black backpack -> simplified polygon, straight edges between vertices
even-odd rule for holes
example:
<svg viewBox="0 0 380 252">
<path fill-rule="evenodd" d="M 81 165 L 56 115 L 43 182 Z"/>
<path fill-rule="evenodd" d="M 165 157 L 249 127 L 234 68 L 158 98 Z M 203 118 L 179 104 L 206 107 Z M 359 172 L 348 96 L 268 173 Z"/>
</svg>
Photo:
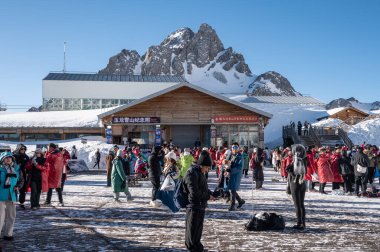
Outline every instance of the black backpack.
<svg viewBox="0 0 380 252">
<path fill-rule="evenodd" d="M 285 228 L 285 222 L 282 216 L 275 213 L 270 213 L 264 212 L 264 213 L 256 215 L 253 216 L 249 222 L 245 225 L 245 229 L 248 231 L 258 231 L 277 230 L 284 230 Z"/>
<path fill-rule="evenodd" d="M 188 198 L 188 194 L 185 187 L 183 179 L 180 179 L 177 183 L 175 187 L 174 194 L 174 202 L 177 208 L 186 208 L 186 207 L 189 203 Z"/>
</svg>

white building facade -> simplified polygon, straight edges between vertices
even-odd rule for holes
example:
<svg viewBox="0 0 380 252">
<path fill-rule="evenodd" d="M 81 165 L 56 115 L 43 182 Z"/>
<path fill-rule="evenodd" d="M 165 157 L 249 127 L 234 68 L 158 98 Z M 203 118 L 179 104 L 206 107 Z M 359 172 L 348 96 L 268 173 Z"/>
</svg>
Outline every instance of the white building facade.
<svg viewBox="0 0 380 252">
<path fill-rule="evenodd" d="M 64 73 L 50 73 L 43 79 L 42 84 L 43 110 L 47 111 L 62 110 L 79 110 L 98 109 L 112 107 L 129 103 L 136 100 L 169 87 L 186 81 L 182 76 L 166 76 L 162 75 L 158 76 L 126 75 L 113 75 L 95 74 L 73 73 Z"/>
</svg>

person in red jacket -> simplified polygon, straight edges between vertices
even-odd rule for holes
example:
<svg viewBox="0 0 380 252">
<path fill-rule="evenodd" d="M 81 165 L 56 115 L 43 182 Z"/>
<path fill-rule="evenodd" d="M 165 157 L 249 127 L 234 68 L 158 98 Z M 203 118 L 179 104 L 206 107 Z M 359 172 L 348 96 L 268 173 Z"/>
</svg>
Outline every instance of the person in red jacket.
<svg viewBox="0 0 380 252">
<path fill-rule="evenodd" d="M 333 174 L 331 170 L 330 163 L 329 159 L 326 153 L 326 149 L 322 147 L 319 150 L 319 156 L 316 160 L 316 164 L 318 173 L 320 186 L 318 191 L 322 194 L 327 194 L 325 191 L 325 187 L 327 182 L 332 182 L 333 178 Z"/>
<path fill-rule="evenodd" d="M 49 189 L 47 195 L 46 202 L 45 200 L 45 205 L 51 205 L 51 201 L 52 193 L 53 189 L 55 189 L 58 195 L 59 201 L 59 206 L 64 206 L 61 186 L 62 176 L 64 164 L 64 159 L 61 153 L 57 147 L 54 143 L 50 143 L 48 149 L 48 151 L 46 155 L 46 162 L 48 166 L 49 173 L 48 178 L 48 185 Z"/>
<path fill-rule="evenodd" d="M 284 181 L 288 176 L 288 172 L 287 174 L 286 168 L 292 163 L 293 159 L 291 151 L 289 147 L 287 147 L 283 152 L 283 158 L 281 164 L 281 175 Z"/>
<path fill-rule="evenodd" d="M 218 179 L 220 174 L 222 163 L 222 162 L 224 158 L 223 158 L 225 150 L 222 146 L 219 146 L 217 151 L 216 154 L 216 172 Z"/>
<path fill-rule="evenodd" d="M 306 173 L 304 179 L 305 180 L 307 181 L 307 187 L 308 191 L 315 191 L 314 186 L 315 188 L 315 182 L 313 182 L 313 178 L 312 175 L 317 173 L 316 165 L 313 152 L 314 148 L 309 147 L 306 153 L 307 153 L 307 166 Z"/>
<path fill-rule="evenodd" d="M 340 183 L 341 185 L 344 181 L 342 176 L 340 175 L 339 170 L 339 159 L 343 156 L 341 155 L 341 151 L 338 147 L 331 156 L 331 167 L 333 174 L 332 188 L 333 190 L 340 189 Z"/>
<path fill-rule="evenodd" d="M 211 159 L 212 159 L 212 165 L 211 169 L 214 170 L 216 167 L 216 150 L 212 147 L 210 147 L 208 151 L 209 151 Z"/>
<path fill-rule="evenodd" d="M 64 148 L 59 148 L 60 152 L 61 151 L 64 161 L 64 165 L 62 174 L 61 185 L 62 192 L 63 192 L 64 186 L 64 184 L 67 178 L 67 171 L 69 170 L 68 165 L 68 160 L 70 159 L 70 155 L 68 151 Z"/>
</svg>

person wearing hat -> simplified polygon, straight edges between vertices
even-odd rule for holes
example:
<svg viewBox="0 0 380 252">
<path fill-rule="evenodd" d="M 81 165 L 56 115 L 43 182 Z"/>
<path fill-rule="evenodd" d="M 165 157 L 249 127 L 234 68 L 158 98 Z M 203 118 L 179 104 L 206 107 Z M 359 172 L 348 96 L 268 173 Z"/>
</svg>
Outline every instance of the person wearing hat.
<svg viewBox="0 0 380 252">
<path fill-rule="evenodd" d="M 194 162 L 186 174 L 183 181 L 184 185 L 184 189 L 188 192 L 188 201 L 189 203 L 186 208 L 186 220 L 185 243 L 188 251 L 204 251 L 204 248 L 201 239 L 205 214 L 205 209 L 207 205 L 207 201 L 214 198 L 211 194 L 211 192 L 208 188 L 207 180 L 204 173 L 208 172 L 212 164 L 212 161 L 208 152 L 209 151 L 202 151 L 196 163 Z"/>
<path fill-rule="evenodd" d="M 0 156 L 0 234 L 3 230 L 4 234 L 3 240 L 13 240 L 13 231 L 16 215 L 16 208 L 15 203 L 17 200 L 17 194 L 19 190 L 22 178 L 19 173 L 20 166 L 15 163 L 15 159 L 10 152 L 3 152 Z"/>
<path fill-rule="evenodd" d="M 161 146 L 157 146 L 153 147 L 152 152 L 148 159 L 149 175 L 150 182 L 151 182 L 153 187 L 152 189 L 152 193 L 151 197 L 150 206 L 155 207 L 161 206 L 160 205 L 156 200 L 158 190 L 159 192 L 160 184 L 161 168 L 159 155 L 161 154 Z"/>
<path fill-rule="evenodd" d="M 124 192 L 127 198 L 127 201 L 131 201 L 132 199 L 131 193 L 129 191 L 128 184 L 128 180 L 124 171 L 123 162 L 123 155 L 124 157 L 123 151 L 119 149 L 116 156 L 112 162 L 113 165 L 111 177 L 112 184 L 112 188 L 114 193 L 114 199 L 116 202 L 120 202 L 119 198 L 120 194 L 120 192 Z"/>
<path fill-rule="evenodd" d="M 335 190 L 340 189 L 340 185 L 344 182 L 343 178 L 339 172 L 339 159 L 342 157 L 340 148 L 336 148 L 330 158 L 331 166 L 331 168 L 333 173 L 332 190 Z"/>
</svg>

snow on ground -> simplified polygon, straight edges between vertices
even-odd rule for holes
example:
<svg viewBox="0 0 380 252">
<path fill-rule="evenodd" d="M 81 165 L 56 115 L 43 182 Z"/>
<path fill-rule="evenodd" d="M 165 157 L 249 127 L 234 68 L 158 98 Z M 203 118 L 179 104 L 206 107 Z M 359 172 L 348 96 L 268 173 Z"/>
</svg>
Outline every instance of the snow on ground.
<svg viewBox="0 0 380 252">
<path fill-rule="evenodd" d="M 271 178 L 276 176 L 271 168 L 266 168 L 264 190 L 251 191 L 252 183 L 251 178 L 243 178 L 239 195 L 247 201 L 242 210 L 234 212 L 227 212 L 228 205 L 222 200 L 210 202 L 206 214 L 202 239 L 205 248 L 211 251 L 379 251 L 378 234 L 380 222 L 380 198 L 358 198 L 353 196 L 323 195 L 316 193 L 307 193 L 305 200 L 307 229 L 303 231 L 296 231 L 291 228 L 295 223 L 295 209 L 285 192 L 285 182 L 272 182 Z M 44 207 L 35 211 L 17 209 L 17 214 L 13 242 L 0 241 L 4 251 L 185 251 L 184 240 L 185 214 L 183 210 L 175 214 L 162 207 L 157 209 L 149 207 L 151 188 L 150 181 L 139 181 L 140 186 L 129 188 L 135 200 L 127 203 L 124 196 L 119 204 L 113 201 L 111 188 L 106 188 L 106 176 L 104 172 L 89 172 L 69 176 L 64 191 L 65 207 Z M 254 213 L 262 211 L 275 212 L 284 216 L 287 228 L 282 232 L 246 232 L 244 226 Z M 215 173 L 210 172 L 209 186 L 212 191 L 216 184 Z M 57 205 L 57 195 L 53 193 L 52 203 Z M 329 184 L 328 191 L 332 191 Z"/>
<path fill-rule="evenodd" d="M 102 127 L 101 120 L 98 119 L 98 115 L 107 111 L 114 108 L 90 110 L 64 111 L 31 112 L 0 112 L 0 117 L 1 127 Z"/>
<path fill-rule="evenodd" d="M 327 118 L 329 119 L 322 120 L 311 124 L 314 126 L 319 127 L 337 127 L 339 126 L 346 125 L 342 120 L 334 118 Z"/>
</svg>

